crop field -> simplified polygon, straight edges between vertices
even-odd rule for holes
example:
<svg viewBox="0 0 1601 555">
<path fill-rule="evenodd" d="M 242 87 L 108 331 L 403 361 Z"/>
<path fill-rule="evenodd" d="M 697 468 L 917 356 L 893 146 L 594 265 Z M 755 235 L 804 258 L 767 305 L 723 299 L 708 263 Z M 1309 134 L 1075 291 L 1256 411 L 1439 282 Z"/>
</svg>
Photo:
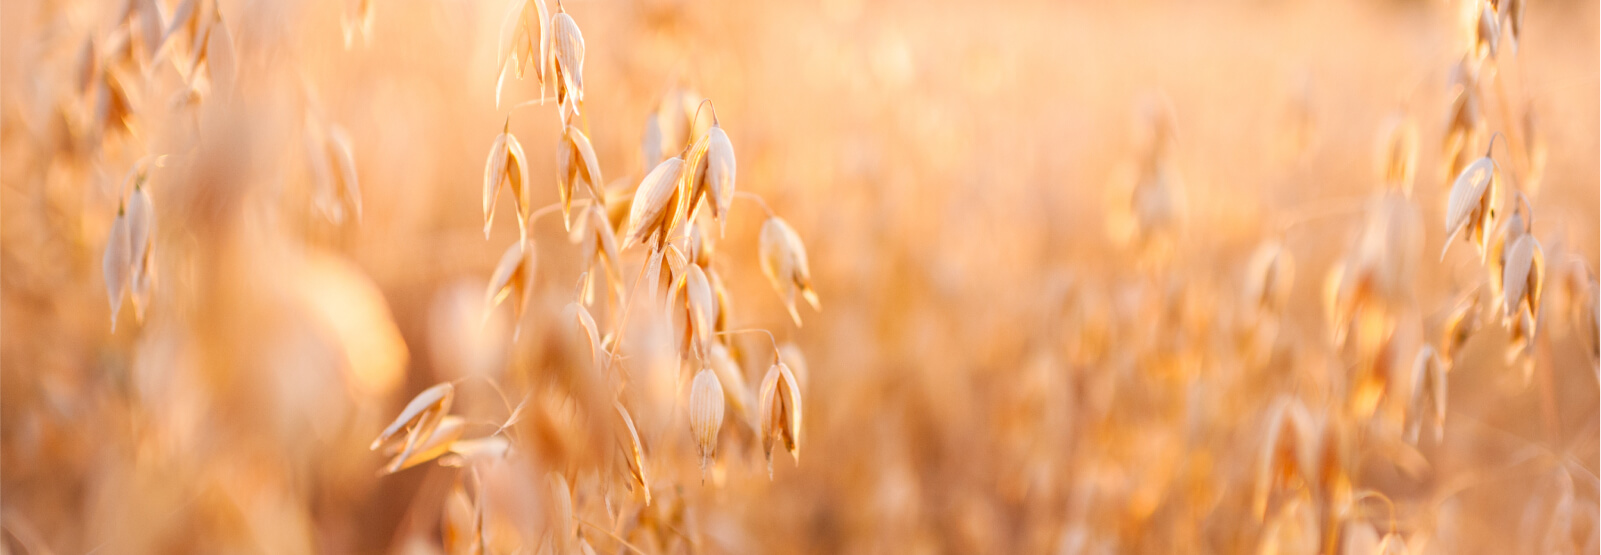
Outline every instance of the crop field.
<svg viewBox="0 0 1601 555">
<path fill-rule="evenodd" d="M 1601 7 L 1588 0 L 973 2 L 884 0 L 7 0 L 0 8 L 0 554 L 373 554 L 1120 553 L 1541 554 L 1601 552 L 1601 372 L 1597 371 L 1601 210 Z"/>
</svg>

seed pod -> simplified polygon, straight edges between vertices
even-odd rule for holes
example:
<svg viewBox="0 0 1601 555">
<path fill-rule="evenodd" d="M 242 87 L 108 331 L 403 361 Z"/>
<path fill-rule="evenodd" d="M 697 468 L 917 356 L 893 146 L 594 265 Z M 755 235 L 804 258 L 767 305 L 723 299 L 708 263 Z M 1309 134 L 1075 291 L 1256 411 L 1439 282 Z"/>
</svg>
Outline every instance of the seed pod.
<svg viewBox="0 0 1601 555">
<path fill-rule="evenodd" d="M 693 331 L 693 337 L 698 356 L 703 359 L 709 355 L 709 348 L 713 340 L 715 313 L 716 308 L 711 288 L 705 274 L 698 265 L 689 264 L 684 272 L 686 300 L 686 308 L 689 312 Z"/>
<path fill-rule="evenodd" d="M 725 396 L 723 388 L 716 374 L 709 368 L 702 368 L 693 379 L 689 404 L 689 421 L 691 430 L 698 446 L 701 457 L 700 465 L 704 476 L 709 462 L 716 455 L 717 437 L 723 421 L 725 406 Z"/>
<path fill-rule="evenodd" d="M 531 211 L 530 204 L 531 197 L 526 155 L 517 139 L 509 133 L 509 120 L 501 134 L 497 135 L 491 147 L 485 166 L 483 200 L 486 239 L 489 237 L 495 208 L 501 188 L 509 188 L 516 204 L 516 210 L 520 232 L 520 240 L 527 237 L 526 221 Z"/>
<path fill-rule="evenodd" d="M 1410 195 L 1413 183 L 1418 153 L 1419 133 L 1417 125 L 1413 119 L 1403 114 L 1390 117 L 1381 129 L 1376 144 L 1375 160 L 1379 175 L 1385 184 L 1393 188 L 1401 190 L 1405 195 Z"/>
<path fill-rule="evenodd" d="M 118 314 L 129 285 L 132 268 L 131 263 L 131 254 L 132 250 L 128 218 L 125 207 L 120 207 L 111 227 L 102 261 L 104 278 L 110 303 L 112 332 L 115 332 Z"/>
<path fill-rule="evenodd" d="M 1494 58 L 1497 54 L 1500 31 L 1500 23 L 1491 3 L 1487 1 L 1481 1 L 1481 7 L 1479 19 L 1475 31 L 1475 53 L 1481 59 L 1487 56 Z"/>
<path fill-rule="evenodd" d="M 557 155 L 557 181 L 566 229 L 571 230 L 570 207 L 577 181 L 583 179 L 596 203 L 604 203 L 604 195 L 600 185 L 602 179 L 598 162 L 589 140 L 576 126 L 568 125 L 565 129 L 564 136 Z"/>
<path fill-rule="evenodd" d="M 1408 443 L 1417 444 L 1420 431 L 1425 427 L 1429 430 L 1432 438 L 1437 443 L 1443 439 L 1443 424 L 1446 412 L 1447 394 L 1447 368 L 1432 346 L 1424 345 L 1412 363 L 1411 394 L 1407 407 L 1406 419 L 1407 423 L 1406 434 Z"/>
<path fill-rule="evenodd" d="M 591 357 L 591 361 L 598 372 L 606 363 L 606 354 L 595 322 L 589 311 L 580 303 L 575 302 L 568 304 L 564 311 L 565 319 L 577 326 L 587 341 Z"/>
<path fill-rule="evenodd" d="M 751 412 L 755 405 L 745 380 L 743 368 L 734 359 L 727 346 L 720 342 L 713 342 L 710 349 L 710 355 L 707 361 L 708 365 L 717 376 L 719 384 L 727 383 L 723 390 L 728 405 L 739 418 L 743 419 L 753 432 L 760 431 L 755 422 L 755 415 Z"/>
<path fill-rule="evenodd" d="M 758 419 L 762 425 L 761 435 L 771 480 L 772 474 L 772 453 L 775 443 L 783 443 L 798 465 L 802 416 L 801 398 L 798 384 L 788 367 L 781 362 L 777 362 L 770 368 L 761 385 L 759 404 L 760 412 Z"/>
<path fill-rule="evenodd" d="M 143 186 L 144 176 L 140 175 L 128 202 L 127 211 L 127 221 L 129 234 L 131 275 L 130 284 L 132 288 L 131 297 L 135 310 L 137 320 L 142 322 L 153 284 L 153 271 L 154 209 L 149 194 Z"/>
<path fill-rule="evenodd" d="M 706 199 L 714 219 L 719 225 L 720 237 L 726 228 L 726 215 L 731 207 L 735 189 L 736 163 L 732 145 L 723 129 L 715 121 L 706 134 L 698 139 L 692 151 L 691 165 L 694 169 L 689 187 L 692 193 L 689 219 L 692 221 L 702 199 Z"/>
<path fill-rule="evenodd" d="M 1481 326 L 1479 303 L 1477 301 L 1477 291 L 1472 291 L 1460 298 L 1450 312 L 1446 314 L 1442 323 L 1441 351 L 1439 354 L 1446 365 L 1450 365 L 1467 341 Z"/>
<path fill-rule="evenodd" d="M 1504 0 L 1499 3 L 1501 10 L 1500 19 L 1504 20 L 1509 26 L 1510 35 L 1512 39 L 1513 53 L 1517 53 L 1521 39 L 1526 4 L 1525 0 Z"/>
<path fill-rule="evenodd" d="M 1540 298 L 1543 281 L 1544 267 L 1543 252 L 1537 240 L 1531 235 L 1523 235 L 1513 245 L 1507 256 L 1507 261 L 1503 274 L 1504 324 L 1509 325 L 1516 316 L 1521 313 L 1537 315 L 1540 308 Z"/>
<path fill-rule="evenodd" d="M 484 303 L 489 307 L 499 306 L 509 295 L 512 299 L 513 317 L 515 324 L 514 338 L 520 334 L 521 318 L 531 294 L 534 282 L 535 268 L 535 260 L 532 243 L 525 248 L 523 241 L 511 245 L 503 255 L 490 279 Z"/>
<path fill-rule="evenodd" d="M 1512 212 L 1492 235 L 1486 251 L 1485 260 L 1491 296 L 1498 299 L 1502 297 L 1504 290 L 1503 274 L 1508 260 L 1509 249 L 1522 237 L 1532 232 L 1532 215 L 1526 208 L 1527 202 L 1514 203 Z M 1498 304 L 1493 307 L 1495 312 L 1499 313 L 1502 307 Z M 1517 198 L 1524 200 L 1520 192 Z"/>
<path fill-rule="evenodd" d="M 812 288 L 807 255 L 805 248 L 799 237 L 783 219 L 773 216 L 764 223 L 759 239 L 759 249 L 763 272 L 784 301 L 789 312 L 798 327 L 802 324 L 796 305 L 796 293 L 801 294 L 814 309 L 820 311 L 820 302 L 816 293 Z"/>
<path fill-rule="evenodd" d="M 570 553 L 569 547 L 575 538 L 576 531 L 574 519 L 571 489 L 565 477 L 555 472 L 548 472 L 546 476 L 550 504 L 549 517 L 549 539 L 553 548 L 552 552 L 562 554 Z"/>
<path fill-rule="evenodd" d="M 425 439 L 420 440 L 414 445 L 389 445 L 385 452 L 393 457 L 383 470 L 382 475 L 392 474 L 438 458 L 451 452 L 452 445 L 463 435 L 465 420 L 458 416 L 448 415 L 442 417 Z"/>
<path fill-rule="evenodd" d="M 1256 480 L 1254 507 L 1255 513 L 1260 517 L 1265 515 L 1268 498 L 1272 490 L 1281 484 L 1292 483 L 1297 480 L 1307 483 L 1314 483 L 1318 474 L 1316 470 L 1319 437 L 1316 433 L 1311 415 L 1299 400 L 1289 397 L 1280 397 L 1270 409 L 1266 436 L 1261 448 Z"/>
<path fill-rule="evenodd" d="M 369 446 L 372 451 L 381 448 L 398 448 L 397 457 L 389 466 L 391 472 L 398 471 L 397 463 L 404 463 L 428 439 L 433 437 L 435 429 L 440 426 L 449 410 L 454 396 L 454 387 L 448 381 L 429 388 L 418 394 Z M 403 428 L 408 432 L 403 437 L 398 435 Z"/>
<path fill-rule="evenodd" d="M 1277 241 L 1262 244 L 1253 254 L 1248 264 L 1244 291 L 1249 310 L 1269 314 L 1278 314 L 1286 304 L 1294 280 L 1294 260 Z"/>
<path fill-rule="evenodd" d="M 1494 200 L 1497 194 L 1496 163 L 1488 156 L 1484 156 L 1466 167 L 1453 183 L 1448 200 L 1445 223 L 1448 236 L 1441 254 L 1442 259 L 1457 236 L 1466 232 L 1465 238 L 1476 246 L 1481 260 L 1486 256 L 1486 234 L 1494 228 L 1495 211 Z"/>
<path fill-rule="evenodd" d="M 557 84 L 558 101 L 574 115 L 578 114 L 578 106 L 583 100 L 583 88 L 582 67 L 585 55 L 583 38 L 579 29 L 572 17 L 564 12 L 560 12 L 552 17 L 551 27 L 553 43 L 552 53 Z"/>
<path fill-rule="evenodd" d="M 594 279 L 597 263 L 604 266 L 604 277 L 612 288 L 617 298 L 621 299 L 625 296 L 620 271 L 621 265 L 618 243 L 604 208 L 596 204 L 584 209 L 584 214 L 579 217 L 579 227 L 573 231 L 580 234 L 581 249 L 585 257 L 585 271 Z"/>
<path fill-rule="evenodd" d="M 634 421 L 628 411 L 621 403 L 614 399 L 613 404 L 618 417 L 619 428 L 616 433 L 617 445 L 623 454 L 622 458 L 627 474 L 633 481 L 629 487 L 638 486 L 643 494 L 645 505 L 649 505 L 651 500 L 650 485 L 646 472 L 645 455 Z"/>
<path fill-rule="evenodd" d="M 684 168 L 684 159 L 675 156 L 662 162 L 644 177 L 634 194 L 622 248 L 626 249 L 635 244 L 643 244 L 655 235 L 660 234 L 659 243 L 665 241 L 670 218 L 676 206 L 679 181 Z"/>
</svg>

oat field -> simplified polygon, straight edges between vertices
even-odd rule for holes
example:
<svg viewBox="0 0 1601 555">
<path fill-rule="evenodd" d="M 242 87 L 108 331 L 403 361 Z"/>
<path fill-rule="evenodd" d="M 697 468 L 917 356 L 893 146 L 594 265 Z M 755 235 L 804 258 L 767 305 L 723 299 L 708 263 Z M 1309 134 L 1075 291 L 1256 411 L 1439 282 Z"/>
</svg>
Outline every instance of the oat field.
<svg viewBox="0 0 1601 555">
<path fill-rule="evenodd" d="M 0 554 L 56 554 L 1385 553 L 1597 553 L 1601 548 L 1597 266 L 1601 214 L 1601 8 L 1589 0 L 1268 0 L 1083 2 L 544 0 L 10 0 L 0 6 Z"/>
</svg>

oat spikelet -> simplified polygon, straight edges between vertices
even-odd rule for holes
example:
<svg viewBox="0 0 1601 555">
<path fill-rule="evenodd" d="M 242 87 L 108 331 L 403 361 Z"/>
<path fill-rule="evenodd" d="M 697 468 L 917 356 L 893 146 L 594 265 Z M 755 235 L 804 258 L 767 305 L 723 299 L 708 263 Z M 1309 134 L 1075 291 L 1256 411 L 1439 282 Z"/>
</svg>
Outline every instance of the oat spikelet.
<svg viewBox="0 0 1601 555">
<path fill-rule="evenodd" d="M 761 431 L 763 447 L 766 456 L 770 478 L 772 478 L 772 453 L 776 444 L 782 443 L 798 464 L 799 459 L 802 412 L 800 391 L 794 375 L 784 363 L 778 361 L 770 368 L 761 385 L 759 402 Z"/>
<path fill-rule="evenodd" d="M 111 331 L 115 332 L 118 315 L 125 295 L 128 289 L 132 270 L 132 250 L 129 219 L 124 206 L 120 207 L 111 227 L 102 261 L 104 278 L 111 309 Z"/>
<path fill-rule="evenodd" d="M 1503 326 L 1507 327 L 1511 335 L 1506 355 L 1508 363 L 1520 362 L 1525 384 L 1529 383 L 1533 373 L 1532 361 L 1528 356 L 1539 326 L 1545 267 L 1543 251 L 1533 235 L 1523 235 L 1510 249 L 1503 275 Z"/>
<path fill-rule="evenodd" d="M 1406 196 L 1411 194 L 1417 162 L 1419 143 L 1419 131 L 1416 122 L 1408 116 L 1403 114 L 1393 116 L 1387 120 L 1381 129 L 1376 145 L 1375 161 L 1379 175 L 1387 186 L 1402 191 Z"/>
<path fill-rule="evenodd" d="M 688 186 L 691 194 L 690 220 L 694 219 L 693 215 L 702 199 L 706 199 L 713 218 L 719 225 L 720 237 L 726 228 L 726 219 L 734 198 L 735 186 L 736 162 L 731 141 L 715 120 L 708 131 L 696 141 L 688 164 L 693 168 Z"/>
<path fill-rule="evenodd" d="M 643 178 L 634 194 L 622 247 L 624 251 L 635 244 L 644 244 L 654 236 L 659 236 L 658 242 L 663 241 L 670 230 L 670 219 L 676 206 L 678 187 L 684 167 L 684 159 L 675 156 L 662 162 Z"/>
<path fill-rule="evenodd" d="M 619 402 L 614 399 L 613 404 L 621 425 L 617 435 L 618 447 L 622 452 L 624 465 L 633 485 L 638 487 L 643 495 L 644 501 L 647 506 L 651 503 L 650 482 L 646 471 L 645 454 L 635 423 L 627 409 Z"/>
<path fill-rule="evenodd" d="M 1449 194 L 1446 213 L 1445 225 L 1448 236 L 1441 254 L 1442 260 L 1455 239 L 1465 232 L 1467 240 L 1476 246 L 1481 259 L 1485 257 L 1487 233 L 1494 228 L 1495 211 L 1493 202 L 1497 192 L 1496 165 L 1488 155 L 1468 165 L 1455 180 Z"/>
<path fill-rule="evenodd" d="M 396 456 L 387 467 L 390 473 L 400 470 L 399 465 L 405 462 L 429 440 L 446 417 L 454 398 L 454 386 L 446 381 L 425 390 L 412 399 L 401 412 L 380 434 L 370 445 L 371 450 L 399 446 Z M 405 436 L 399 435 L 402 429 L 406 430 Z"/>
<path fill-rule="evenodd" d="M 444 456 L 454 450 L 454 444 L 462 437 L 466 420 L 458 416 L 448 415 L 443 417 L 426 438 L 413 445 L 390 444 L 386 448 L 384 453 L 393 457 L 383 470 L 382 474 L 392 474 Z"/>
<path fill-rule="evenodd" d="M 1316 433 L 1312 417 L 1306 408 L 1299 400 L 1288 397 L 1280 397 L 1270 410 L 1266 435 L 1260 450 L 1253 505 L 1255 513 L 1260 517 L 1265 515 L 1270 494 L 1281 484 L 1312 483 L 1316 478 L 1316 459 L 1319 437 Z"/>
<path fill-rule="evenodd" d="M 724 418 L 725 404 L 725 393 L 718 377 L 711 368 L 703 368 L 695 376 L 692 383 L 689 405 L 689 421 L 692 434 L 697 444 L 701 458 L 700 463 L 703 479 L 709 463 L 716 455 L 717 437 Z"/>
<path fill-rule="evenodd" d="M 572 17 L 563 11 L 553 15 L 550 27 L 553 39 L 551 57 L 556 78 L 557 98 L 563 109 L 563 120 L 567 121 L 579 113 L 579 105 L 583 102 L 584 88 L 582 72 L 585 53 L 584 41 L 581 32 Z"/>
<path fill-rule="evenodd" d="M 521 238 L 527 238 L 526 221 L 531 211 L 527 159 L 522 147 L 515 137 L 509 133 L 509 120 L 503 130 L 492 143 L 485 167 L 483 197 L 485 238 L 489 237 L 500 190 L 504 188 L 509 188 L 515 202 Z"/>
<path fill-rule="evenodd" d="M 1447 368 L 1432 346 L 1425 345 L 1418 353 L 1412 364 L 1411 389 L 1406 418 L 1407 423 L 1406 438 L 1409 443 L 1417 444 L 1421 429 L 1427 428 L 1433 441 L 1437 443 L 1443 438 L 1443 424 L 1446 412 L 1447 394 Z"/>
<path fill-rule="evenodd" d="M 602 177 L 596 155 L 588 138 L 576 126 L 568 125 L 565 130 L 557 157 L 557 183 L 566 229 L 571 230 L 571 204 L 575 195 L 577 183 L 582 178 L 592 197 L 599 203 L 604 203 L 604 195 L 601 189 Z"/>
<path fill-rule="evenodd" d="M 555 472 L 548 472 L 545 477 L 550 497 L 549 518 L 549 539 L 554 553 L 563 554 L 570 553 L 570 547 L 576 535 L 576 525 L 573 512 L 572 491 L 565 477 Z"/>
<path fill-rule="evenodd" d="M 806 250 L 798 235 L 782 218 L 774 216 L 767 219 L 760 233 L 759 246 L 761 265 L 764 273 L 785 303 L 786 307 L 798 327 L 802 324 L 796 304 L 797 293 L 804 297 L 814 310 L 821 310 L 819 298 L 812 287 Z"/>
<path fill-rule="evenodd" d="M 485 305 L 492 308 L 499 305 L 509 297 L 511 298 L 515 326 L 514 337 L 520 335 L 521 320 L 531 294 L 535 275 L 535 260 L 532 243 L 517 242 L 512 244 L 503 255 L 490 279 L 485 298 Z"/>
<path fill-rule="evenodd" d="M 129 257 L 130 271 L 131 300 L 135 310 L 136 320 L 142 322 L 152 292 L 154 275 L 153 251 L 155 219 L 153 204 L 144 184 L 145 178 L 142 172 L 138 177 L 127 206 L 128 238 L 131 252 Z"/>
</svg>

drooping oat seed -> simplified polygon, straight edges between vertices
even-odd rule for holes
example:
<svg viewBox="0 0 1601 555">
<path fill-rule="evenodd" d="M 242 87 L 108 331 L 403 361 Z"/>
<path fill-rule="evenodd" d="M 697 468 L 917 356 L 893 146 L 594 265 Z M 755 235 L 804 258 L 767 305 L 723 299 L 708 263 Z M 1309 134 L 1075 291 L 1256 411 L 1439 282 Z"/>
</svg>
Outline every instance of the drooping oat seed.
<svg viewBox="0 0 1601 555">
<path fill-rule="evenodd" d="M 564 223 L 567 229 L 571 229 L 570 209 L 578 180 L 582 179 L 596 203 L 604 203 L 604 193 L 600 187 L 602 178 L 598 161 L 588 138 L 576 126 L 568 125 L 565 129 L 562 143 L 557 154 L 558 168 L 557 183 L 563 211 Z"/>
<path fill-rule="evenodd" d="M 1435 443 L 1439 443 L 1443 438 L 1443 425 L 1446 411 L 1447 395 L 1447 366 L 1432 346 L 1425 344 L 1414 359 L 1411 368 L 1411 389 L 1406 418 L 1407 426 L 1406 430 L 1407 440 L 1414 444 L 1418 442 L 1420 431 L 1426 428 Z"/>
<path fill-rule="evenodd" d="M 771 480 L 772 474 L 772 452 L 776 444 L 781 443 L 791 454 L 797 464 L 799 460 L 800 440 L 802 418 L 801 397 L 798 385 L 793 374 L 783 362 L 776 362 L 769 370 L 760 386 L 759 410 L 758 419 L 761 425 L 762 441 Z"/>
<path fill-rule="evenodd" d="M 1497 193 L 1496 165 L 1488 155 L 1468 165 L 1455 180 L 1449 194 L 1445 222 L 1448 236 L 1441 254 L 1442 260 L 1455 239 L 1465 232 L 1467 240 L 1476 246 L 1481 259 L 1485 256 L 1487 233 L 1494 228 L 1495 218 L 1494 204 Z"/>
<path fill-rule="evenodd" d="M 129 286 L 132 269 L 132 249 L 129 219 L 124 206 L 120 207 L 111 227 L 102 261 L 102 271 L 111 308 L 111 331 L 115 333 L 118 314 Z"/>
<path fill-rule="evenodd" d="M 535 274 L 535 260 L 533 242 L 518 242 L 512 244 L 503 255 L 490 279 L 485 296 L 485 306 L 491 308 L 498 306 L 509 297 L 511 297 L 514 326 L 514 337 L 519 335 L 522 316 L 531 296 Z"/>
<path fill-rule="evenodd" d="M 526 221 L 531 212 L 530 200 L 531 196 L 526 156 L 521 145 L 509 131 L 509 121 L 493 142 L 485 166 L 483 200 L 485 224 L 484 229 L 486 240 L 490 234 L 495 209 L 501 188 L 509 188 L 515 202 L 521 241 L 527 238 Z"/>
<path fill-rule="evenodd" d="M 584 98 L 583 67 L 585 53 L 583 37 L 573 18 L 564 11 L 559 11 L 551 19 L 552 47 L 551 56 L 554 62 L 558 99 L 565 111 L 564 122 L 571 115 L 577 115 Z"/>
<path fill-rule="evenodd" d="M 717 436 L 723 421 L 725 406 L 725 394 L 718 377 L 710 368 L 703 368 L 695 376 L 692 383 L 689 404 L 689 423 L 701 457 L 700 462 L 703 478 L 710 461 L 716 456 Z"/>
<path fill-rule="evenodd" d="M 384 451 L 392 457 L 384 469 L 383 474 L 392 474 L 438 458 L 452 451 L 452 445 L 463 435 L 465 422 L 462 417 L 451 415 L 443 416 L 427 436 L 414 444 L 391 445 Z"/>
<path fill-rule="evenodd" d="M 684 168 L 684 159 L 675 156 L 662 162 L 644 177 L 634 193 L 622 248 L 626 250 L 634 244 L 644 244 L 656 236 L 658 244 L 665 242 L 678 195 L 678 187 Z"/>
<path fill-rule="evenodd" d="M 812 287 L 806 250 L 798 235 L 782 218 L 772 216 L 764 223 L 759 239 L 759 251 L 763 272 L 785 303 L 786 307 L 798 327 L 802 323 L 796 305 L 797 293 L 805 298 L 814 310 L 820 310 L 820 300 Z"/>
</svg>

